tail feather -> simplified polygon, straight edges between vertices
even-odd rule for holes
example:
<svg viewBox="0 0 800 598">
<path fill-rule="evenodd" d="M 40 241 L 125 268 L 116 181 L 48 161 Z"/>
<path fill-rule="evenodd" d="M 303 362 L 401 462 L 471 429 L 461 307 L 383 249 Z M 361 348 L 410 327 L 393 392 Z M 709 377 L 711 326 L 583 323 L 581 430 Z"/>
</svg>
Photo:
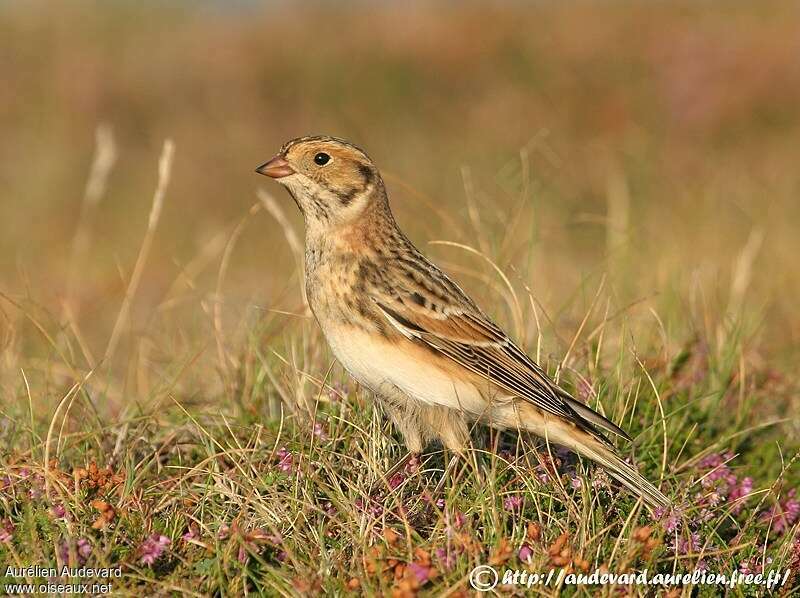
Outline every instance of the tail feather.
<svg viewBox="0 0 800 598">
<path fill-rule="evenodd" d="M 584 420 L 573 422 L 548 417 L 528 404 L 518 403 L 512 406 L 497 406 L 492 412 L 496 421 L 514 423 L 520 428 L 530 431 L 552 443 L 564 446 L 596 462 L 605 468 L 611 476 L 636 495 L 642 498 L 646 504 L 652 508 L 668 508 L 672 503 L 662 492 L 646 479 L 631 465 L 622 460 L 608 440 L 589 423 Z"/>
<path fill-rule="evenodd" d="M 622 484 L 631 491 L 642 498 L 648 505 L 654 508 L 668 508 L 671 504 L 670 499 L 644 477 L 631 465 L 622 460 L 613 450 L 597 442 L 574 447 L 577 452 L 595 461 L 604 467 L 608 471 L 609 475 Z"/>
</svg>

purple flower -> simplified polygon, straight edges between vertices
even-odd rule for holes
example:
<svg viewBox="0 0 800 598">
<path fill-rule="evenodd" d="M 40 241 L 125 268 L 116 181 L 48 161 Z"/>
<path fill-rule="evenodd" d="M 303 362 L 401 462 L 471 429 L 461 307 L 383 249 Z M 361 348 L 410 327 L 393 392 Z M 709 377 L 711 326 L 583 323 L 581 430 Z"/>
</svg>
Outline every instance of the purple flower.
<svg viewBox="0 0 800 598">
<path fill-rule="evenodd" d="M 754 571 L 752 568 L 752 561 L 748 560 L 740 562 L 738 570 L 742 575 L 746 575 L 754 573 Z"/>
<path fill-rule="evenodd" d="M 610 487 L 610 479 L 608 475 L 605 471 L 595 467 L 592 477 L 592 488 L 597 489 L 603 487 Z"/>
<path fill-rule="evenodd" d="M 514 494 L 506 497 L 503 502 L 503 506 L 505 510 L 510 511 L 514 511 L 522 509 L 523 500 L 522 496 L 518 494 Z"/>
<path fill-rule="evenodd" d="M 402 472 L 397 472 L 390 478 L 389 483 L 389 487 L 393 490 L 397 489 L 404 482 L 406 478 L 405 474 Z"/>
<path fill-rule="evenodd" d="M 55 518 L 60 519 L 66 519 L 66 510 L 64 506 L 60 504 L 56 504 L 51 507 L 51 513 Z"/>
<path fill-rule="evenodd" d="M 800 502 L 795 498 L 796 490 L 792 489 L 787 493 L 786 497 L 780 500 L 768 510 L 761 514 L 760 519 L 763 523 L 771 522 L 772 528 L 776 534 L 781 535 L 794 525 L 800 516 Z"/>
<path fill-rule="evenodd" d="M 359 510 L 367 512 L 376 518 L 381 516 L 383 512 L 383 507 L 375 501 L 371 500 L 369 506 L 365 506 L 364 502 L 361 498 L 357 498 L 354 502 L 354 506 Z"/>
<path fill-rule="evenodd" d="M 222 524 L 219 528 L 217 534 L 217 538 L 221 540 L 227 539 L 230 533 L 230 527 L 226 524 Z"/>
<path fill-rule="evenodd" d="M 161 557 L 165 550 L 171 543 L 170 539 L 165 536 L 154 533 L 146 539 L 141 545 L 139 549 L 140 553 L 140 562 L 145 565 L 153 565 L 158 558 Z"/>
<path fill-rule="evenodd" d="M 681 509 L 674 507 L 669 508 L 659 507 L 654 511 L 654 519 L 662 522 L 662 526 L 667 533 L 671 534 L 680 529 L 683 513 Z"/>
<path fill-rule="evenodd" d="M 80 559 L 81 557 L 85 560 L 91 554 L 92 550 L 91 544 L 89 542 L 86 538 L 79 538 L 76 543 L 77 553 Z"/>
<path fill-rule="evenodd" d="M 518 555 L 519 559 L 524 562 L 529 562 L 533 554 L 533 550 L 531 548 L 528 544 L 523 544 L 519 550 Z"/>
<path fill-rule="evenodd" d="M 445 530 L 448 536 L 452 537 L 456 530 L 460 529 L 466 521 L 466 518 L 462 512 L 456 510 L 451 513 L 446 511 L 445 517 L 446 521 Z"/>
<path fill-rule="evenodd" d="M 293 457 L 292 453 L 288 451 L 285 447 L 281 447 L 277 452 L 277 454 L 280 460 L 278 464 L 278 468 L 282 471 L 288 473 L 292 472 L 293 466 Z"/>
<path fill-rule="evenodd" d="M 414 562 L 408 563 L 408 568 L 414 576 L 420 585 L 424 585 L 429 580 L 431 573 L 430 568 L 419 564 Z"/>
<path fill-rule="evenodd" d="M 728 496 L 728 502 L 735 503 L 733 507 L 733 513 L 738 514 L 744 506 L 745 498 L 753 491 L 753 479 L 750 477 L 745 477 L 739 483 L 732 487 Z"/>
<path fill-rule="evenodd" d="M 197 526 L 193 524 L 190 524 L 187 531 L 181 536 L 184 541 L 198 540 L 200 536 L 199 530 Z"/>
<path fill-rule="evenodd" d="M 698 552 L 701 548 L 702 544 L 700 536 L 698 532 L 692 532 L 688 539 L 684 538 L 672 539 L 671 547 L 676 554 L 680 555 L 684 555 Z"/>
<path fill-rule="evenodd" d="M 327 394 L 329 399 L 333 402 L 337 402 L 340 400 L 344 399 L 348 391 L 345 385 L 339 384 L 332 384 L 327 389 Z"/>
<path fill-rule="evenodd" d="M 573 474 L 570 478 L 570 484 L 572 488 L 576 490 L 580 490 L 582 486 L 582 482 L 579 476 Z"/>
<path fill-rule="evenodd" d="M 446 570 L 451 570 L 455 566 L 456 560 L 455 555 L 443 548 L 438 548 L 433 552 L 442 565 Z"/>
<path fill-rule="evenodd" d="M 408 475 L 414 474 L 418 471 L 420 466 L 420 462 L 418 456 L 414 455 L 409 459 L 404 468 L 404 472 Z"/>
<path fill-rule="evenodd" d="M 328 436 L 321 422 L 316 422 L 313 428 L 313 432 L 314 436 L 315 436 L 321 440 L 327 440 Z"/>
<path fill-rule="evenodd" d="M 84 565 L 92 551 L 92 546 L 86 538 L 79 538 L 76 543 L 76 547 L 77 565 Z M 69 540 L 65 540 L 60 546 L 59 554 L 63 563 L 69 563 L 69 552 L 70 544 Z"/>
</svg>

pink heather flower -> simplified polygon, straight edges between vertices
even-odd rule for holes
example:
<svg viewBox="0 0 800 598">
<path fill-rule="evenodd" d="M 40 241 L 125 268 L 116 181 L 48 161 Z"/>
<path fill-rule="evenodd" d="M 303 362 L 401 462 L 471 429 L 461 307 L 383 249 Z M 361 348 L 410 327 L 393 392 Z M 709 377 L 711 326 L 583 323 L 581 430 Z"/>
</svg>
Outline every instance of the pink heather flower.
<svg viewBox="0 0 800 598">
<path fill-rule="evenodd" d="M 239 562 L 244 564 L 248 561 L 248 557 L 246 549 L 243 543 L 239 547 L 237 558 L 238 558 Z"/>
<path fill-rule="evenodd" d="M 728 502 L 735 503 L 733 507 L 733 514 L 739 514 L 744 506 L 745 498 L 753 491 L 753 479 L 750 477 L 745 477 L 737 484 L 732 487 L 728 496 Z"/>
<path fill-rule="evenodd" d="M 442 565 L 445 570 L 451 570 L 455 565 L 456 561 L 456 557 L 452 552 L 448 552 L 445 548 L 437 548 L 434 552 L 436 557 Z"/>
<path fill-rule="evenodd" d="M 79 558 L 87 559 L 90 554 L 91 554 L 92 550 L 91 544 L 89 542 L 86 538 L 79 538 L 76 543 L 76 547 Z"/>
<path fill-rule="evenodd" d="M 607 473 L 599 468 L 595 468 L 592 477 L 592 488 L 597 489 L 602 487 L 606 488 L 610 486 L 610 479 Z"/>
<path fill-rule="evenodd" d="M 767 567 L 771 564 L 773 559 L 768 556 L 764 563 L 760 564 L 757 562 L 757 558 L 746 559 L 739 564 L 739 572 L 744 575 L 763 573 L 766 565 Z"/>
<path fill-rule="evenodd" d="M 462 527 L 466 521 L 466 518 L 462 512 L 455 510 L 456 511 L 446 513 L 445 516 L 446 521 L 445 530 L 448 536 L 452 536 L 454 532 Z"/>
<path fill-rule="evenodd" d="M 10 543 L 13 538 L 13 534 L 15 527 L 9 518 L 0 521 L 0 543 Z"/>
<path fill-rule="evenodd" d="M 323 441 L 328 439 L 328 436 L 322 423 L 316 422 L 313 428 L 313 434 L 318 438 Z"/>
<path fill-rule="evenodd" d="M 702 546 L 701 538 L 698 532 L 691 532 L 689 539 L 684 538 L 672 539 L 671 547 L 676 554 L 680 555 L 684 555 L 698 552 Z"/>
<path fill-rule="evenodd" d="M 683 513 L 681 509 L 674 507 L 668 509 L 664 507 L 659 507 L 654 510 L 653 519 L 661 522 L 664 529 L 667 533 L 671 534 L 680 529 Z"/>
<path fill-rule="evenodd" d="M 333 402 L 337 402 L 342 399 L 346 397 L 347 391 L 346 385 L 338 384 L 334 384 L 328 387 L 327 392 L 328 398 Z"/>
<path fill-rule="evenodd" d="M 506 497 L 503 502 L 503 506 L 505 510 L 510 511 L 515 511 L 521 509 L 523 502 L 522 496 L 518 494 L 514 494 Z"/>
<path fill-rule="evenodd" d="M 430 568 L 426 567 L 414 562 L 408 563 L 408 568 L 417 580 L 420 585 L 424 585 L 429 580 L 431 573 Z"/>
<path fill-rule="evenodd" d="M 367 512 L 376 518 L 381 516 L 383 512 L 383 507 L 375 501 L 370 501 L 369 506 L 366 506 L 361 498 L 357 498 L 354 502 L 354 506 L 358 509 L 362 511 Z"/>
<path fill-rule="evenodd" d="M 337 511 L 330 501 L 326 501 L 323 505 L 324 512 L 329 516 L 332 517 L 336 515 Z"/>
<path fill-rule="evenodd" d="M 405 481 L 406 477 L 403 472 L 397 472 L 390 478 L 389 483 L 389 487 L 393 490 L 399 487 Z"/>
<path fill-rule="evenodd" d="M 288 451 L 285 447 L 282 447 L 278 450 L 277 454 L 280 460 L 278 464 L 278 468 L 282 471 L 288 473 L 292 472 L 293 466 L 293 457 L 292 453 Z"/>
<path fill-rule="evenodd" d="M 762 514 L 760 518 L 762 522 L 772 522 L 772 529 L 776 534 L 781 535 L 794 525 L 800 516 L 800 502 L 795 497 L 796 493 L 796 489 L 792 489 L 787 493 L 786 497 L 780 500 L 767 511 Z"/>
<path fill-rule="evenodd" d="M 227 539 L 230 533 L 230 527 L 226 524 L 222 524 L 219 528 L 217 534 L 217 538 L 221 540 Z"/>
<path fill-rule="evenodd" d="M 89 542 L 86 538 L 79 538 L 76 542 L 76 553 L 78 565 L 83 565 L 91 554 L 92 550 L 91 544 Z M 62 542 L 60 546 L 59 554 L 63 563 L 69 563 L 69 554 L 70 542 L 67 540 Z"/>
<path fill-rule="evenodd" d="M 182 539 L 187 542 L 192 540 L 196 540 L 200 538 L 199 528 L 194 524 L 190 524 L 187 531 L 182 535 Z"/>
<path fill-rule="evenodd" d="M 419 457 L 415 455 L 409 459 L 404 468 L 404 472 L 408 475 L 414 474 L 419 470 L 420 464 Z"/>
<path fill-rule="evenodd" d="M 533 554 L 533 550 L 531 548 L 528 544 L 523 544 L 519 550 L 518 555 L 519 559 L 524 562 L 529 562 Z"/>
<path fill-rule="evenodd" d="M 435 506 L 440 510 L 444 510 L 446 503 L 444 498 L 438 498 L 435 502 Z"/>
<path fill-rule="evenodd" d="M 140 562 L 145 565 L 153 565 L 157 559 L 161 557 L 165 550 L 171 543 L 170 539 L 165 536 L 154 533 L 143 542 L 140 547 Z"/>
<path fill-rule="evenodd" d="M 731 471 L 727 463 L 734 458 L 734 454 L 729 451 L 722 453 L 713 453 L 703 458 L 698 465 L 698 469 L 711 470 L 709 473 L 705 474 L 701 482 L 704 487 L 709 487 L 719 480 L 724 480 L 729 487 L 736 483 L 736 477 Z"/>
<path fill-rule="evenodd" d="M 66 510 L 64 506 L 60 504 L 56 504 L 51 507 L 50 511 L 53 516 L 58 519 L 66 519 Z"/>
<path fill-rule="evenodd" d="M 582 482 L 579 476 L 575 475 L 573 475 L 570 479 L 570 484 L 572 488 L 576 490 L 580 490 L 582 486 Z"/>
</svg>

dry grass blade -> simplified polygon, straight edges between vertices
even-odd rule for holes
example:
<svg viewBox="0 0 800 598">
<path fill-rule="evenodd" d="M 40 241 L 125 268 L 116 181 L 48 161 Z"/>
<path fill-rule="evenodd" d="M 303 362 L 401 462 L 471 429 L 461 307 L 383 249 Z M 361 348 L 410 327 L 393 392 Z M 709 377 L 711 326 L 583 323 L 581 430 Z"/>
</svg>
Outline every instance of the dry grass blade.
<svg viewBox="0 0 800 598">
<path fill-rule="evenodd" d="M 119 312 L 107 345 L 103 359 L 109 367 L 123 331 L 128 322 L 132 303 L 137 291 L 147 260 L 160 217 L 167 188 L 169 183 L 174 152 L 174 144 L 170 138 L 164 142 L 158 165 L 158 179 L 148 220 L 146 232 Z"/>
</svg>

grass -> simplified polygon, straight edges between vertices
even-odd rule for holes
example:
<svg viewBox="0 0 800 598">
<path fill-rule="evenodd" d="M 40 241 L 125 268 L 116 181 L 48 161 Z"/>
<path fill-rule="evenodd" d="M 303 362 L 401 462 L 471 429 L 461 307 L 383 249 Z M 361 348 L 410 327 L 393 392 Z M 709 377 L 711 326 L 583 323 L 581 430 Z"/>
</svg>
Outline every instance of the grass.
<svg viewBox="0 0 800 598">
<path fill-rule="evenodd" d="M 8 58 L 8 78 L 27 95 L 0 94 L 4 132 L 0 177 L 7 183 L 0 220 L 0 565 L 118 567 L 121 577 L 110 579 L 114 595 L 470 595 L 469 573 L 477 564 L 509 569 L 669 573 L 792 570 L 778 594 L 791 595 L 800 588 L 798 429 L 796 266 L 797 176 L 791 145 L 800 124 L 795 108 L 800 86 L 793 64 L 791 8 L 662 6 L 649 13 L 623 3 L 608 7 L 490 9 L 495 28 L 482 36 L 487 8 L 396 10 L 288 10 L 211 14 L 182 5 L 143 12 L 133 6 L 60 8 L 59 19 L 37 5 L 2 8 L 0 55 Z M 247 173 L 289 136 L 313 130 L 349 136 L 366 147 L 384 171 L 398 219 L 418 245 L 456 278 L 565 387 L 624 427 L 635 441 L 619 449 L 675 501 L 677 511 L 652 515 L 597 468 L 527 436 L 475 428 L 469 458 L 453 466 L 438 446 L 387 480 L 389 468 L 404 454 L 399 436 L 332 357 L 302 298 L 300 220 L 275 188 L 257 189 Z M 544 595 L 611 595 L 618 588 L 553 584 L 530 589 Z M 666 595 L 719 596 L 721 588 L 677 586 Z M 723 590 L 731 596 L 760 596 L 762 587 L 741 585 Z M 653 595 L 646 586 L 629 585 L 629 595 Z M 295 46 L 327 48 L 298 58 Z M 34 573 L 5 583 L 48 581 Z"/>
<path fill-rule="evenodd" d="M 345 593 L 412 595 L 430 592 L 465 593 L 470 570 L 481 563 L 543 572 L 549 569 L 672 572 L 784 569 L 797 565 L 797 442 L 786 435 L 789 423 L 779 408 L 764 407 L 796 392 L 783 376 L 762 368 L 748 340 L 753 334 L 735 313 L 722 311 L 711 332 L 693 339 L 673 339 L 657 312 L 646 322 L 659 333 L 637 341 L 635 306 L 613 311 L 601 278 L 562 359 L 554 363 L 538 344 L 529 348 L 585 400 L 628 428 L 639 467 L 672 497 L 679 511 L 654 517 L 612 484 L 602 471 L 523 435 L 474 429 L 470 458 L 444 474 L 448 458 L 435 448 L 387 481 L 385 474 L 402 454 L 401 443 L 364 391 L 356 388 L 334 362 L 308 313 L 260 312 L 241 325 L 248 332 L 237 345 L 225 341 L 217 309 L 209 309 L 216 333 L 203 352 L 176 354 L 168 360 L 144 356 L 151 332 L 129 333 L 142 344 L 127 381 L 140 390 L 115 414 L 104 413 L 103 404 L 117 403 L 116 377 L 102 359 L 88 370 L 79 352 L 79 330 L 56 329 L 5 294 L 6 309 L 19 311 L 50 351 L 44 376 L 35 365 L 19 367 L 17 396 L 3 406 L 2 509 L 7 538 L 0 546 L 0 558 L 12 565 L 121 567 L 122 577 L 111 581 L 117 594 L 172 592 L 202 595 Z M 502 271 L 494 271 L 493 288 L 524 321 L 543 321 L 533 294 L 517 295 Z M 161 160 L 159 186 L 135 273 L 142 275 L 169 177 L 169 143 Z M 218 383 L 188 391 L 186 382 L 206 353 L 216 354 Z M 139 280 L 133 274 L 105 355 L 112 358 Z M 744 292 L 752 258 L 746 249 L 736 264 L 734 291 Z M 740 586 L 734 593 L 756 596 L 762 590 Z M 59 398 L 53 411 L 43 404 L 47 395 Z M 232 247 L 242 227 L 235 227 L 226 246 Z M 742 298 L 731 295 L 728 307 L 739 305 Z M 432 494 L 444 475 L 442 492 Z M 545 332 L 533 327 L 539 343 Z M 218 279 L 224 281 L 224 257 Z"/>
</svg>

